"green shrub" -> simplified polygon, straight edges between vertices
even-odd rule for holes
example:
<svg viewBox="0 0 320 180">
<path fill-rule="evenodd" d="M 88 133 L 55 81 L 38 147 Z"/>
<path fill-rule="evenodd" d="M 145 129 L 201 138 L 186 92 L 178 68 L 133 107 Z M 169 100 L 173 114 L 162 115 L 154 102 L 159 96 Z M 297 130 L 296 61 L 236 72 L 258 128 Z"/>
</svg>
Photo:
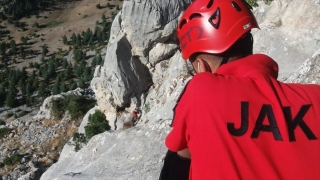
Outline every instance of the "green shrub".
<svg viewBox="0 0 320 180">
<path fill-rule="evenodd" d="M 59 119 L 61 119 L 64 113 L 65 113 L 66 101 L 64 98 L 59 98 L 57 99 L 53 99 L 51 102 L 51 107 L 52 113 L 54 117 L 54 118 Z"/>
<path fill-rule="evenodd" d="M 145 113 L 148 113 L 150 110 L 150 104 L 148 103 L 145 104 L 145 110 L 144 108 Z"/>
<path fill-rule="evenodd" d="M 75 148 L 74 149 L 76 152 L 80 150 L 82 147 L 82 145 L 87 143 L 87 139 L 85 135 L 86 134 L 80 133 L 74 133 L 73 136 L 73 140 L 75 144 L 74 143 Z"/>
<path fill-rule="evenodd" d="M 7 166 L 13 165 L 20 161 L 21 157 L 19 154 L 15 154 L 10 157 L 4 159 L 3 164 L 5 165 L 9 165 Z"/>
<path fill-rule="evenodd" d="M 258 3 L 256 2 L 259 0 L 246 0 L 247 3 L 252 7 L 258 7 Z M 270 5 L 273 0 L 263 0 L 265 4 Z"/>
<path fill-rule="evenodd" d="M 5 125 L 6 123 L 4 120 L 0 119 L 0 125 Z"/>
<path fill-rule="evenodd" d="M 257 1 L 258 0 L 246 0 L 246 1 L 248 4 L 249 5 L 252 7 L 257 7 L 258 6 Z"/>
<path fill-rule="evenodd" d="M 76 95 L 69 95 L 67 98 L 68 104 L 67 109 L 69 112 L 71 116 L 71 120 L 75 120 L 85 115 L 88 110 L 90 110 L 95 104 L 95 100 L 87 99 L 85 97 Z"/>
<path fill-rule="evenodd" d="M 26 111 L 22 111 L 18 113 L 17 116 L 17 117 L 21 117 L 26 115 L 30 112 Z"/>
<path fill-rule="evenodd" d="M 52 28 L 57 26 L 63 23 L 62 21 L 57 21 L 53 20 L 53 21 L 48 22 L 46 25 L 47 28 Z"/>
<path fill-rule="evenodd" d="M 9 112 L 5 115 L 5 118 L 7 119 L 13 116 L 15 114 L 11 111 Z"/>
<path fill-rule="evenodd" d="M 84 116 L 86 112 L 92 108 L 95 104 L 95 100 L 87 99 L 85 97 L 77 95 L 72 94 L 65 97 L 66 98 L 61 98 L 55 99 L 51 101 L 52 115 L 53 113 L 54 118 L 59 119 L 61 119 L 66 111 L 68 110 L 71 116 L 71 120 L 76 120 Z"/>
<path fill-rule="evenodd" d="M 11 129 L 9 128 L 1 128 L 0 131 L 0 138 L 2 138 L 9 133 Z"/>
<path fill-rule="evenodd" d="M 99 134 L 111 129 L 111 128 L 106 118 L 106 117 L 101 111 L 97 110 L 96 110 L 94 114 L 90 115 L 89 114 L 88 125 L 84 127 L 85 129 L 85 133 L 88 139 L 90 139 L 95 135 Z"/>
</svg>

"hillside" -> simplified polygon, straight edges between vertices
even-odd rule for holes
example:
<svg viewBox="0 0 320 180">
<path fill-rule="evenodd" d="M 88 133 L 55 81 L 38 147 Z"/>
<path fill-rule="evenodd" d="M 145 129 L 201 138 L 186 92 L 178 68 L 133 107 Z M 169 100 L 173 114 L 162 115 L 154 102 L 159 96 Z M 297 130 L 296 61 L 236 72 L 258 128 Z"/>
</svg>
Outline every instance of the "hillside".
<svg viewBox="0 0 320 180">
<path fill-rule="evenodd" d="M 25 36 L 31 36 L 35 33 L 42 36 L 43 41 L 39 39 L 35 39 L 33 46 L 35 50 L 41 50 L 40 46 L 44 44 L 48 44 L 49 52 L 53 52 L 57 51 L 57 48 L 61 48 L 66 51 L 68 47 L 61 43 L 61 38 L 64 34 L 68 37 L 70 37 L 74 31 L 74 33 L 80 33 L 88 28 L 94 28 L 96 24 L 96 21 L 100 20 L 103 13 L 106 17 L 110 17 L 115 14 L 120 10 L 116 10 L 116 6 L 122 6 L 122 0 L 111 0 L 107 1 L 103 0 L 96 0 L 92 1 L 88 0 L 71 0 L 69 1 L 56 1 L 57 4 L 55 5 L 53 10 L 41 11 L 38 16 L 36 15 L 32 15 L 29 17 L 24 17 L 18 20 L 21 23 L 25 23 L 26 32 L 18 28 L 4 20 L 1 21 L 0 25 L 6 29 L 10 31 L 10 35 L 17 43 L 21 43 L 20 37 Z M 34 22 L 36 22 L 40 25 L 44 25 L 49 24 L 49 26 L 44 28 L 39 28 L 33 27 Z M 109 3 L 113 5 L 111 9 L 105 6 Z M 97 4 L 100 4 L 102 8 L 100 9 L 96 8 Z M 2 41 L 9 41 L 5 37 Z"/>
<path fill-rule="evenodd" d="M 0 54 L 0 106 L 16 107 L 24 104 L 31 105 L 38 105 L 48 95 L 75 89 L 77 87 L 85 88 L 90 80 L 92 76 L 95 66 L 103 63 L 101 49 L 105 47 L 108 42 L 110 31 L 111 23 L 117 13 L 121 8 L 122 2 L 117 0 L 105 2 L 101 0 L 95 1 L 84 0 L 82 1 L 54 1 L 55 3 L 48 8 L 40 9 L 35 8 L 32 12 L 22 17 L 17 18 L 12 15 L 5 15 L 0 22 L 1 31 Z M 55 92 L 52 89 L 58 78 L 68 86 L 61 89 Z M 82 83 L 75 85 L 74 81 L 79 81 Z M 84 73 L 86 77 L 78 77 Z M 96 59 L 91 60 L 94 55 Z"/>
<path fill-rule="evenodd" d="M 37 167 L 37 176 L 53 163 L 58 160 L 60 152 L 63 146 L 73 135 L 77 130 L 85 113 L 93 106 L 95 101 L 89 90 L 80 90 L 76 88 L 88 89 L 96 65 L 102 65 L 106 47 L 109 38 L 111 23 L 121 9 L 123 1 L 117 0 L 108 1 L 98 0 L 93 1 L 87 0 L 70 1 L 47 1 L 55 3 L 43 9 L 34 8 L 31 14 L 20 17 L 14 17 L 10 14 L 3 16 L 7 6 L 2 6 L 0 25 L 0 104 L 0 177 L 15 179 L 30 171 L 33 167 Z M 72 90 L 72 92 L 63 96 L 59 95 L 60 98 L 48 104 L 54 106 L 52 119 L 35 120 L 33 116 L 39 111 L 39 107 L 48 96 L 63 93 Z M 72 112 L 69 117 L 62 114 L 69 108 Z M 6 3 L 28 2 L 26 1 L 2 1 L 1 4 Z M 62 106 L 61 97 L 66 100 Z M 30 162 L 36 162 L 36 166 L 33 166 Z"/>
</svg>

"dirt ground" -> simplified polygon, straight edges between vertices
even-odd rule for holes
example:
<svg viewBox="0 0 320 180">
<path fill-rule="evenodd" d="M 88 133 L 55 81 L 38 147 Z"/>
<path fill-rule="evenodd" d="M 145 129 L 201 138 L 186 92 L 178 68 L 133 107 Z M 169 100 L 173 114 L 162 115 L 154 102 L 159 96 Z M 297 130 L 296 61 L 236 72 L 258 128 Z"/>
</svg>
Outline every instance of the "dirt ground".
<svg viewBox="0 0 320 180">
<path fill-rule="evenodd" d="M 80 33 L 88 28 L 94 29 L 96 25 L 96 21 L 101 21 L 102 14 L 105 14 L 106 18 L 111 17 L 112 12 L 116 14 L 118 11 L 116 8 L 116 6 L 122 7 L 123 1 L 117 0 L 79 0 L 81 1 L 76 1 L 60 3 L 57 7 L 57 10 L 51 11 L 47 11 L 40 13 L 40 17 L 38 18 L 34 15 L 28 18 L 23 18 L 18 22 L 25 22 L 28 24 L 27 31 L 23 31 L 7 23 L 7 20 L 0 23 L 2 26 L 6 26 L 6 29 L 10 30 L 11 34 L 10 35 L 17 43 L 21 42 L 20 38 L 23 36 L 27 36 L 32 38 L 27 42 L 33 41 L 35 43 L 31 47 L 35 50 L 41 50 L 41 46 L 45 44 L 47 45 L 49 50 L 49 54 L 53 52 L 58 52 L 57 48 L 61 48 L 63 50 L 67 50 L 68 46 L 63 45 L 61 36 L 66 35 L 68 40 L 73 33 Z M 32 27 L 33 23 L 36 22 L 41 26 L 53 21 L 60 23 L 59 25 L 49 28 L 50 27 L 40 28 Z M 113 9 L 106 7 L 107 3 L 114 5 Z M 102 8 L 98 9 L 95 5 L 100 4 Z M 32 36 L 35 32 L 39 37 Z M 6 38 L 3 40 L 7 41 Z"/>
</svg>

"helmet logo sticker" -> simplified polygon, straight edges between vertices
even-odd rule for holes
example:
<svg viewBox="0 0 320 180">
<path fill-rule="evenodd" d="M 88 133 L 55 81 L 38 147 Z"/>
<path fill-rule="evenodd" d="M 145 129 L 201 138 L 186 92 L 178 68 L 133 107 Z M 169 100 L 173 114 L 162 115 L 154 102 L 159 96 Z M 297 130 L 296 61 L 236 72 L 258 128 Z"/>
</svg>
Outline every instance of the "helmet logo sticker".
<svg viewBox="0 0 320 180">
<path fill-rule="evenodd" d="M 220 8 L 217 8 L 217 9 L 209 19 L 209 23 L 215 28 L 217 29 L 219 28 L 220 20 Z"/>
<path fill-rule="evenodd" d="M 245 29 L 246 29 L 252 26 L 251 25 L 250 23 L 247 24 L 242 27 Z"/>
<path fill-rule="evenodd" d="M 181 49 L 184 49 L 187 45 L 189 43 L 195 40 L 197 40 L 201 38 L 203 34 L 203 30 L 202 27 L 198 26 L 193 26 L 189 28 L 185 34 L 181 36 L 180 41 L 180 45 Z"/>
</svg>

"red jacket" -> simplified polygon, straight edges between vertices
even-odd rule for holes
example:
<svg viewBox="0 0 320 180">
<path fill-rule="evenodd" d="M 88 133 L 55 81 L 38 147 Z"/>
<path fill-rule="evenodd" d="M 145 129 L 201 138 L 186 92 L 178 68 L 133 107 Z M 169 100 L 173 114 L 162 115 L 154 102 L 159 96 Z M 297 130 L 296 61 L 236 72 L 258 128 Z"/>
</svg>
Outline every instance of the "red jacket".
<svg viewBox="0 0 320 180">
<path fill-rule="evenodd" d="M 220 67 L 216 73 L 199 73 L 192 78 L 176 107 L 172 130 L 166 138 L 166 146 L 172 151 L 178 151 L 189 147 L 191 157 L 190 179 L 196 180 L 219 179 L 271 180 L 278 179 L 298 180 L 305 179 L 320 179 L 320 86 L 316 85 L 286 84 L 277 81 L 278 68 L 277 63 L 267 56 L 263 55 L 251 55 L 243 59 L 231 62 Z"/>
</svg>

